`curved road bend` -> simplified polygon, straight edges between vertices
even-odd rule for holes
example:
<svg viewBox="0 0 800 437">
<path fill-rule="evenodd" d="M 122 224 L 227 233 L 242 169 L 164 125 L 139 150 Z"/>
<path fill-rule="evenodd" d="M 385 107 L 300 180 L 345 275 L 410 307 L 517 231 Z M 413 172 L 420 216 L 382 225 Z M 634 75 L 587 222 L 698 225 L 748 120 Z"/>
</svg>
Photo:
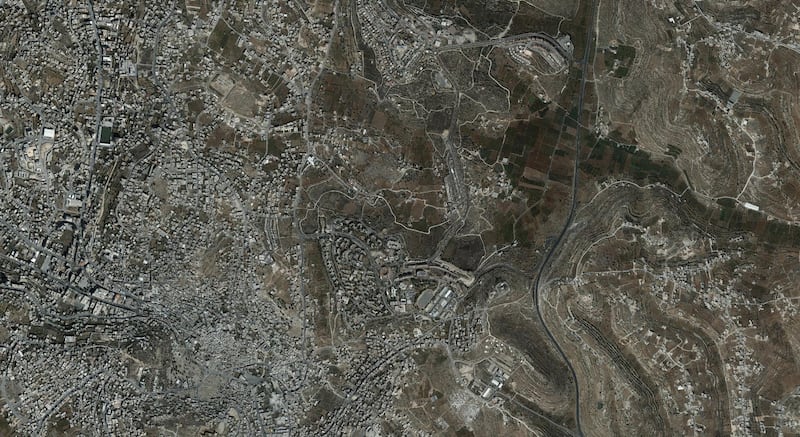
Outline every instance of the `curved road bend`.
<svg viewBox="0 0 800 437">
<path fill-rule="evenodd" d="M 539 299 L 540 295 L 539 291 L 540 281 L 553 255 L 566 234 L 573 221 L 577 203 L 577 191 L 579 176 L 580 146 L 580 127 L 576 130 L 575 141 L 575 148 L 574 173 L 572 183 L 571 205 L 568 216 L 560 233 L 541 263 L 531 288 L 536 309 L 537 315 L 547 335 L 567 365 L 572 376 L 575 386 L 575 416 L 577 433 L 580 437 L 584 436 L 580 421 L 580 397 L 578 381 L 573 367 L 560 345 L 556 340 L 543 318 Z M 581 82 L 577 105 L 578 109 L 577 120 L 579 126 L 586 86 L 588 64 L 590 53 L 594 51 L 593 44 L 594 27 L 598 0 L 592 0 L 591 11 L 586 28 L 584 55 L 581 61 Z"/>
</svg>

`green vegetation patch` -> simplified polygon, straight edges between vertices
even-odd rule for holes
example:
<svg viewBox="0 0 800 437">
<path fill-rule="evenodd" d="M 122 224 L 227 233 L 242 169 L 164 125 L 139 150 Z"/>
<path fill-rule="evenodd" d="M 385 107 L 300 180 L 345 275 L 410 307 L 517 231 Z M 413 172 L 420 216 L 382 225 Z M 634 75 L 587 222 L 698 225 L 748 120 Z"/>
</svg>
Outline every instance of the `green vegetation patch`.
<svg viewBox="0 0 800 437">
<path fill-rule="evenodd" d="M 605 69 L 614 77 L 623 78 L 627 76 L 635 58 L 636 54 L 636 50 L 633 46 L 623 45 L 613 46 L 602 50 Z"/>
<path fill-rule="evenodd" d="M 591 147 L 589 156 L 581 161 L 580 167 L 583 172 L 594 177 L 601 177 L 614 175 L 633 180 L 639 183 L 661 183 L 677 191 L 685 189 L 685 182 L 681 176 L 683 174 L 670 161 L 654 159 L 650 154 L 638 149 L 635 145 L 620 143 L 607 138 L 593 136 L 587 138 L 587 146 Z"/>
<path fill-rule="evenodd" d="M 112 128 L 108 126 L 102 126 L 100 130 L 100 142 L 103 143 L 110 143 L 112 138 Z"/>
</svg>

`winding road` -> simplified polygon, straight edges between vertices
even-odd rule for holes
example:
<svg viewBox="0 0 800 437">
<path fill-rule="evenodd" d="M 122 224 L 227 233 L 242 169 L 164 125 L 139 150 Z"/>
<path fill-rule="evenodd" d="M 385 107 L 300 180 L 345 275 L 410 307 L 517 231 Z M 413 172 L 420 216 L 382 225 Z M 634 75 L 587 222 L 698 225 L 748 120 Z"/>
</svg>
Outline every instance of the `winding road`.
<svg viewBox="0 0 800 437">
<path fill-rule="evenodd" d="M 560 233 L 540 264 L 539 268 L 531 287 L 531 291 L 535 304 L 537 315 L 547 335 L 568 367 L 575 385 L 575 415 L 577 434 L 583 437 L 580 419 L 580 390 L 576 373 L 567 356 L 549 328 L 542 314 L 540 298 L 540 288 L 541 278 L 545 273 L 553 256 L 574 220 L 577 203 L 577 191 L 579 180 L 580 146 L 580 128 L 575 133 L 575 155 L 570 210 Z M 590 55 L 593 51 L 593 45 L 594 27 L 598 0 L 592 0 L 590 15 L 587 19 L 584 53 L 580 63 L 581 73 L 580 91 L 577 103 L 578 112 L 576 121 L 581 125 L 580 116 L 583 106 Z"/>
</svg>

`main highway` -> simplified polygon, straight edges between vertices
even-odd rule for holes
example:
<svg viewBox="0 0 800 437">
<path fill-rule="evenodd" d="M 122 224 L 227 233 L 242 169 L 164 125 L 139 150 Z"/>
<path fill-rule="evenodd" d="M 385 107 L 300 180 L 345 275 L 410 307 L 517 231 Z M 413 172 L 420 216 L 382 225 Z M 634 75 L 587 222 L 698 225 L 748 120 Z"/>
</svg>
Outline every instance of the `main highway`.
<svg viewBox="0 0 800 437">
<path fill-rule="evenodd" d="M 554 254 L 558 249 L 573 222 L 577 204 L 577 191 L 579 180 L 580 146 L 580 129 L 577 129 L 575 137 L 575 155 L 570 210 L 560 233 L 540 264 L 531 288 L 538 318 L 542 324 L 547 335 L 568 367 L 574 382 L 575 392 L 575 411 L 576 429 L 578 436 L 584 436 L 580 420 L 580 390 L 576 373 L 572 364 L 549 328 L 542 314 L 540 287 L 541 280 L 545 273 Z M 590 15 L 587 19 L 584 52 L 580 64 L 581 71 L 580 84 L 580 89 L 577 102 L 577 125 L 582 125 L 580 118 L 584 102 L 589 61 L 594 50 L 593 45 L 594 28 L 596 17 L 596 12 L 598 0 L 592 0 Z M 564 124 L 567 119 L 569 115 L 565 115 Z"/>
</svg>

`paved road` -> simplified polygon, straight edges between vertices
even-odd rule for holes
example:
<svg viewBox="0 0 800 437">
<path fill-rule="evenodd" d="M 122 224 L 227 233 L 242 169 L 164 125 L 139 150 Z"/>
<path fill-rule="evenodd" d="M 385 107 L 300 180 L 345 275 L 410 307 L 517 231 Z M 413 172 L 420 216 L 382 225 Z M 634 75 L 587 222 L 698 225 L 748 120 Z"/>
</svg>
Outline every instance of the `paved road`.
<svg viewBox="0 0 800 437">
<path fill-rule="evenodd" d="M 517 43 L 537 38 L 546 40 L 566 59 L 570 59 L 572 56 L 568 50 L 561 46 L 561 44 L 551 36 L 545 33 L 537 32 L 533 33 L 525 33 L 499 38 L 478 41 L 470 43 L 458 44 L 449 44 L 432 49 L 437 52 L 442 52 L 466 49 L 471 48 L 503 45 Z"/>
<path fill-rule="evenodd" d="M 469 191 L 466 189 L 463 162 L 458 152 L 457 146 L 454 142 L 456 137 L 460 131 L 460 127 L 458 121 L 461 91 L 454 87 L 456 98 L 453 108 L 449 129 L 450 135 L 445 139 L 444 143 L 446 147 L 446 163 L 453 180 L 452 186 L 456 193 L 455 198 L 456 203 L 454 206 L 458 219 L 449 226 L 442 238 L 438 242 L 435 250 L 428 259 L 430 261 L 440 258 L 447 245 L 458 233 L 464 227 L 471 205 L 471 201 L 469 195 Z M 450 83 L 455 85 L 457 82 L 444 68 L 443 71 Z M 454 199 L 448 199 L 449 202 Z"/>
<path fill-rule="evenodd" d="M 542 314 L 539 289 L 541 280 L 554 254 L 573 222 L 577 203 L 577 189 L 579 181 L 580 141 L 580 129 L 578 129 L 575 136 L 575 152 L 574 169 L 570 210 L 561 232 L 541 263 L 531 289 L 538 317 L 544 328 L 547 335 L 554 345 L 569 369 L 575 384 L 575 414 L 577 434 L 583 437 L 580 419 L 580 390 L 576 373 L 567 356 L 550 330 Z M 590 55 L 593 50 L 594 25 L 598 0 L 593 0 L 589 19 L 586 29 L 586 41 L 583 58 L 581 60 L 581 82 L 577 105 L 578 109 L 578 121 L 580 125 L 580 116 L 583 106 Z"/>
</svg>

